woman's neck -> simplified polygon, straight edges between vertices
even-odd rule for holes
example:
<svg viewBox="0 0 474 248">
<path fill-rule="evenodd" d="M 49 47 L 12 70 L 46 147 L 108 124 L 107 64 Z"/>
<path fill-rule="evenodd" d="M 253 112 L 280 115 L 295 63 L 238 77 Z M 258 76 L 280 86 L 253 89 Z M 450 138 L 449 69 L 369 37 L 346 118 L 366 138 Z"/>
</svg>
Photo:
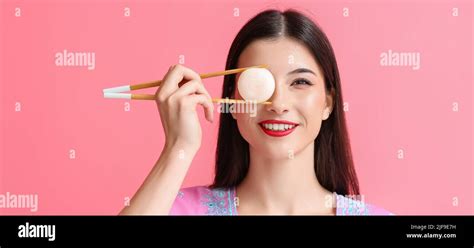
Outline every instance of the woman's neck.
<svg viewBox="0 0 474 248">
<path fill-rule="evenodd" d="M 332 214 L 334 210 L 326 205 L 327 196 L 332 194 L 322 187 L 319 183 L 315 174 L 314 167 L 314 145 L 310 145 L 302 151 L 287 158 L 277 159 L 262 156 L 250 147 L 250 162 L 248 174 L 243 181 L 237 188 L 237 195 L 239 198 L 239 213 L 246 212 L 260 214 Z"/>
</svg>

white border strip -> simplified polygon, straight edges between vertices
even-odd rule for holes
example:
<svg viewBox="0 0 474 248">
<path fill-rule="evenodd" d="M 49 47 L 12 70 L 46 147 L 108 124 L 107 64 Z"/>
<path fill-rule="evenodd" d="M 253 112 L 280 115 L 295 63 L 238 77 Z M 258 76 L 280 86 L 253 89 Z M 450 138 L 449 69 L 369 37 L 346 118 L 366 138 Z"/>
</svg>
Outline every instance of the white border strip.
<svg viewBox="0 0 474 248">
<path fill-rule="evenodd" d="M 118 99 L 116 98 L 123 99 L 131 99 L 132 94 L 126 93 L 111 93 L 107 92 L 105 93 L 104 94 L 104 98 L 109 98 Z"/>
<path fill-rule="evenodd" d="M 130 89 L 130 85 L 123 85 L 125 86 L 121 86 L 110 88 L 105 89 L 104 88 L 103 93 L 119 93 L 128 91 L 132 90 Z"/>
</svg>

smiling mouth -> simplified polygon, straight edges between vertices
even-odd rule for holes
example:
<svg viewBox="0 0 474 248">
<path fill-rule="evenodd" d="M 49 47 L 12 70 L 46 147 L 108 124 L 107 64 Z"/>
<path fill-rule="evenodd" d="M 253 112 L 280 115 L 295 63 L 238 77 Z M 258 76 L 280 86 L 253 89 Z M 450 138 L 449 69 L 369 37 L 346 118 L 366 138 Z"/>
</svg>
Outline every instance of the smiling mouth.
<svg viewBox="0 0 474 248">
<path fill-rule="evenodd" d="M 270 136 L 277 137 L 282 137 L 288 135 L 294 131 L 299 124 L 291 122 L 285 121 L 273 120 L 269 120 L 267 121 L 263 121 L 259 123 L 259 125 L 262 129 L 264 133 Z"/>
</svg>

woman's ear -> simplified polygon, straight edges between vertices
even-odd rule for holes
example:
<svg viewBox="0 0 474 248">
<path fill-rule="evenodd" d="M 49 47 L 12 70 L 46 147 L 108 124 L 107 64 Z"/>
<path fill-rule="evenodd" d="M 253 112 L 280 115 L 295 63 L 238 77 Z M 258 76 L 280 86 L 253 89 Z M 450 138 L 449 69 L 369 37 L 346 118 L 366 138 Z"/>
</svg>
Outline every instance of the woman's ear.
<svg viewBox="0 0 474 248">
<path fill-rule="evenodd" d="M 323 120 L 327 120 L 329 117 L 333 109 L 333 91 L 330 92 L 332 93 L 327 94 L 326 99 L 326 105 L 323 111 L 322 121 Z"/>
<path fill-rule="evenodd" d="M 331 113 L 331 110 L 327 107 L 326 107 L 323 113 L 323 117 L 322 120 L 327 120 L 329 117 Z"/>
</svg>

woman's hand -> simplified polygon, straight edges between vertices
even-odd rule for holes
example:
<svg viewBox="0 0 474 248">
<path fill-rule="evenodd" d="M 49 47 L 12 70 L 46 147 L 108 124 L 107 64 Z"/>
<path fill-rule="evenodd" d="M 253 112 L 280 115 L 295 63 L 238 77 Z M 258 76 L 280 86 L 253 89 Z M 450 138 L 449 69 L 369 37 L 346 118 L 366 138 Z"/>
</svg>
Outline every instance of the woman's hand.
<svg viewBox="0 0 474 248">
<path fill-rule="evenodd" d="M 160 87 L 156 93 L 156 99 L 166 139 L 165 146 L 157 162 L 141 186 L 133 197 L 130 206 L 126 207 L 119 213 L 123 215 L 133 215 L 137 214 L 144 215 L 169 214 L 171 208 L 184 179 L 195 154 L 201 145 L 202 133 L 198 117 L 196 111 L 196 106 L 200 105 L 204 107 L 206 119 L 211 122 L 213 121 L 213 106 L 211 98 L 207 91 L 202 84 L 200 76 L 190 69 L 180 65 L 176 65 L 171 67 L 165 76 Z"/>
<path fill-rule="evenodd" d="M 181 65 L 174 65 L 169 69 L 156 93 L 156 100 L 158 107 L 162 124 L 166 138 L 165 147 L 176 147 L 184 150 L 197 151 L 201 144 L 202 136 L 202 132 L 195 106 L 200 105 L 204 108 L 205 116 L 208 121 L 213 122 L 213 105 L 211 97 L 203 85 L 200 77 L 197 73 L 190 69 Z"/>
</svg>

